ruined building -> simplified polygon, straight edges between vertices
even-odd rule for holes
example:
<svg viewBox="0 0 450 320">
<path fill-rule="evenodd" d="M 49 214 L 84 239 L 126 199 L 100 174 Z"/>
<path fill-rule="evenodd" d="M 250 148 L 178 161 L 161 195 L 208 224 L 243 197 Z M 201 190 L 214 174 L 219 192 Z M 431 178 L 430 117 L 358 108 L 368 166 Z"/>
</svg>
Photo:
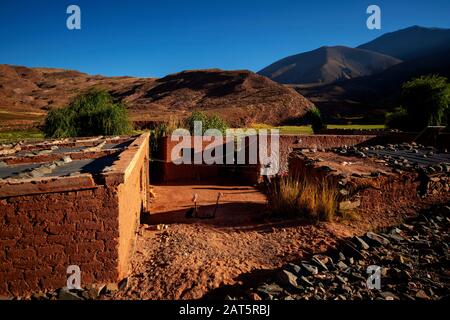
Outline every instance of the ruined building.
<svg viewBox="0 0 450 320">
<path fill-rule="evenodd" d="M 149 135 L 108 138 L 72 139 L 44 142 L 30 145 L 22 144 L 3 146 L 0 151 L 0 295 L 16 295 L 65 286 L 67 281 L 67 268 L 72 265 L 80 266 L 82 285 L 97 283 L 116 283 L 127 275 L 130 257 L 133 250 L 136 229 L 141 212 L 147 209 L 147 197 L 149 161 Z"/>
</svg>

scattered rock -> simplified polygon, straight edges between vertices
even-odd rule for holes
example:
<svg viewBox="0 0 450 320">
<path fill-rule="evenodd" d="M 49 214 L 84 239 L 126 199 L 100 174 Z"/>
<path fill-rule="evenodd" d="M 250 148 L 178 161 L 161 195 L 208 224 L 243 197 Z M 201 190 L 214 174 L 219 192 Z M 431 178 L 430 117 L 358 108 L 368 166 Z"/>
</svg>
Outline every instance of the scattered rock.
<svg viewBox="0 0 450 320">
<path fill-rule="evenodd" d="M 286 264 L 283 271 L 283 276 L 279 283 L 290 288 L 296 288 L 295 293 L 281 292 L 281 288 L 274 294 L 266 292 L 265 297 L 261 292 L 260 296 L 265 299 L 338 300 L 436 300 L 450 296 L 450 287 L 448 280 L 446 267 L 449 249 L 448 242 L 450 230 L 450 208 L 443 206 L 429 210 L 401 225 L 385 233 L 367 232 L 364 237 L 355 237 L 350 241 L 342 241 L 331 255 L 337 259 L 337 264 L 333 263 L 330 257 L 323 255 L 314 255 L 308 260 L 302 261 L 300 265 Z M 371 265 L 381 266 L 381 290 L 368 290 L 367 285 L 368 274 L 366 268 Z M 256 291 L 260 293 L 261 287 Z"/>
<path fill-rule="evenodd" d="M 84 300 L 82 296 L 81 298 L 74 290 L 70 290 L 66 287 L 62 288 L 61 288 L 58 293 L 58 299 L 61 300 Z"/>
<path fill-rule="evenodd" d="M 415 295 L 416 298 L 418 299 L 425 300 L 429 300 L 430 298 L 423 290 L 419 290 Z"/>
<path fill-rule="evenodd" d="M 295 288 L 299 288 L 298 284 L 297 283 L 297 276 L 290 272 L 286 270 L 282 270 L 279 274 L 279 278 L 281 282 L 281 284 L 287 286 L 291 286 Z"/>
<path fill-rule="evenodd" d="M 353 239 L 354 243 L 360 248 L 366 250 L 368 250 L 370 247 L 364 240 L 356 236 Z"/>
<path fill-rule="evenodd" d="M 321 257 L 315 256 L 313 256 L 312 261 L 313 262 L 319 267 L 323 270 L 328 271 L 328 267 L 325 264 L 320 258 Z"/>
<path fill-rule="evenodd" d="M 285 265 L 284 264 L 283 269 L 284 269 L 291 272 L 292 273 L 296 275 L 299 275 L 301 271 L 300 265 L 299 267 L 298 265 L 291 263 L 289 263 Z"/>
<path fill-rule="evenodd" d="M 372 244 L 376 245 L 380 245 L 384 246 L 389 244 L 390 242 L 387 238 L 373 232 L 369 232 L 365 234 L 367 235 L 366 236 Z"/>
<path fill-rule="evenodd" d="M 263 300 L 262 299 L 258 294 L 253 292 L 253 294 L 252 292 L 249 296 L 250 300 L 257 301 Z"/>
<path fill-rule="evenodd" d="M 303 269 L 307 271 L 308 274 L 314 275 L 318 274 L 318 268 L 312 265 L 305 263 L 300 264 L 302 265 Z"/>
</svg>

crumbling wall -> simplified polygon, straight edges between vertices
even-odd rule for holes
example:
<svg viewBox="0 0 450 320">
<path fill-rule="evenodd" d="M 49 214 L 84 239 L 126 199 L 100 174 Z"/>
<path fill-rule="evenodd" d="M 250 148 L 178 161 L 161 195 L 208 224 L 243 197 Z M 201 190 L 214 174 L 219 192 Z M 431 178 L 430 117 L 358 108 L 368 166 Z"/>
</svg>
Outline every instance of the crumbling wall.
<svg viewBox="0 0 450 320">
<path fill-rule="evenodd" d="M 340 147 L 345 145 L 352 146 L 367 142 L 376 137 L 369 135 L 354 135 L 356 136 L 344 135 L 340 136 L 334 135 L 280 135 L 280 168 L 282 173 L 288 172 L 289 162 L 289 156 L 294 148 L 313 149 L 326 149 Z"/>
<path fill-rule="evenodd" d="M 385 216 L 387 211 L 398 212 L 409 206 L 422 202 L 424 197 L 431 202 L 442 199 L 448 201 L 450 186 L 450 178 L 446 172 L 431 174 L 420 174 L 415 171 L 399 171 L 394 168 L 380 164 L 368 158 L 361 162 L 359 158 L 341 156 L 333 153 L 322 152 L 302 153 L 298 152 L 291 155 L 289 159 L 289 174 L 296 178 L 309 177 L 307 178 L 328 179 L 338 190 L 339 209 L 343 212 L 350 212 L 357 213 L 367 223 L 371 223 L 379 216 Z"/>
</svg>

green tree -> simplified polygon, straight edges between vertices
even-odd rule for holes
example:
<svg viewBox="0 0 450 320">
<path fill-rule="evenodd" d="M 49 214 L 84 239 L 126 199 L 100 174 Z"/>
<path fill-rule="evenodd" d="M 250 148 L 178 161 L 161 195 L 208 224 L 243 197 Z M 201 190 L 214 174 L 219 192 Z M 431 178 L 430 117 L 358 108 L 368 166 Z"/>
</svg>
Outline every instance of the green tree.
<svg viewBox="0 0 450 320">
<path fill-rule="evenodd" d="M 216 129 L 224 133 L 228 126 L 225 120 L 223 120 L 220 116 L 216 115 L 209 116 L 203 112 L 199 111 L 194 111 L 191 116 L 186 119 L 186 125 L 191 133 L 192 135 L 194 132 L 194 126 L 196 121 L 202 122 L 202 134 L 204 134 L 206 130 L 211 129 Z"/>
<path fill-rule="evenodd" d="M 126 134 L 131 131 L 132 126 L 128 118 L 127 110 L 124 104 L 115 102 L 111 96 L 107 91 L 96 89 L 91 90 L 74 98 L 69 105 L 63 108 L 51 110 L 47 115 L 44 126 L 44 132 L 47 137 L 58 138 L 81 136 L 110 135 L 117 135 Z"/>
<path fill-rule="evenodd" d="M 318 108 L 314 106 L 313 108 L 309 109 L 305 116 L 305 120 L 311 125 L 314 133 L 320 132 L 321 130 L 326 129 L 326 126 L 322 119 L 320 111 Z"/>
<path fill-rule="evenodd" d="M 429 75 L 416 78 L 403 84 L 401 95 L 401 106 L 400 111 L 390 116 L 387 124 L 391 127 L 416 131 L 421 130 L 427 126 L 444 126 L 448 124 L 450 99 L 450 85 L 447 78 L 436 75 Z"/>
</svg>

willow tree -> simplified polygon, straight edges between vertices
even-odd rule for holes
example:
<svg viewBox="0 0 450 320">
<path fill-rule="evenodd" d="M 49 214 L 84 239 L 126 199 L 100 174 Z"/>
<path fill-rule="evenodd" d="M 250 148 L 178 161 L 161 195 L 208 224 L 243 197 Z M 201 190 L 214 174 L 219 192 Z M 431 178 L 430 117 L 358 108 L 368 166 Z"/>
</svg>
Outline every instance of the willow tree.
<svg viewBox="0 0 450 320">
<path fill-rule="evenodd" d="M 97 89 L 93 89 L 85 93 L 79 95 L 72 100 L 66 107 L 52 110 L 47 115 L 44 126 L 44 132 L 47 137 L 58 138 L 81 136 L 114 135 L 128 134 L 132 128 L 131 124 L 128 118 L 127 109 L 125 105 L 121 103 L 115 102 L 111 95 L 106 91 Z"/>
</svg>

